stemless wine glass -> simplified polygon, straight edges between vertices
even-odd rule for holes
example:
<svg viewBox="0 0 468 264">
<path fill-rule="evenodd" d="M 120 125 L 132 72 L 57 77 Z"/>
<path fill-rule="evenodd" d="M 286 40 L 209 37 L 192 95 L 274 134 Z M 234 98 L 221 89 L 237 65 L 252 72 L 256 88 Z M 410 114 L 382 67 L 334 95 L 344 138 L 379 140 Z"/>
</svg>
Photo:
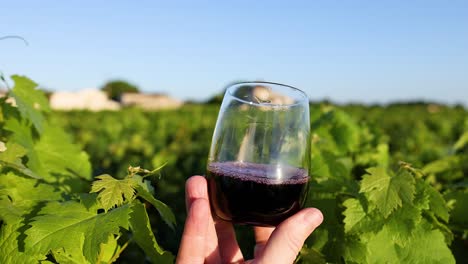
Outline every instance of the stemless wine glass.
<svg viewBox="0 0 468 264">
<path fill-rule="evenodd" d="M 308 187 L 310 158 L 310 139 L 309 102 L 306 94 L 299 89 L 286 85 L 268 82 L 245 82 L 234 84 L 228 87 L 225 93 L 218 117 L 211 145 L 207 168 L 207 175 L 211 207 L 217 217 L 223 220 L 235 223 L 262 226 L 275 226 L 302 208 Z"/>
</svg>

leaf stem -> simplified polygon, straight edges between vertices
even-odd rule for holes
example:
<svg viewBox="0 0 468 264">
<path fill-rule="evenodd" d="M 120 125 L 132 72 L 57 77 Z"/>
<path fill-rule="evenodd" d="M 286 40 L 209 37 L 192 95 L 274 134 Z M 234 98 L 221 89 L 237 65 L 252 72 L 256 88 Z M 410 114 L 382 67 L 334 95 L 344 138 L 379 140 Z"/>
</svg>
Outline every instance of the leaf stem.
<svg viewBox="0 0 468 264">
<path fill-rule="evenodd" d="M 129 239 L 117 252 L 113 255 L 109 262 L 110 263 L 111 263 L 115 262 L 122 252 L 125 250 L 128 245 L 132 240 L 133 239 Z"/>
</svg>

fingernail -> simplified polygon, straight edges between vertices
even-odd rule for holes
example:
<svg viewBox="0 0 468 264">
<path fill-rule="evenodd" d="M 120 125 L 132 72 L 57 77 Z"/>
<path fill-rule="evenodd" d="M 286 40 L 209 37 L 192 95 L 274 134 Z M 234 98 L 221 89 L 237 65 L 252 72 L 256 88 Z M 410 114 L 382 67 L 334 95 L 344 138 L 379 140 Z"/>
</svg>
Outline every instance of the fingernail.
<svg viewBox="0 0 468 264">
<path fill-rule="evenodd" d="M 307 212 L 304 217 L 306 222 L 310 224 L 314 223 L 314 224 L 318 225 L 322 223 L 323 219 L 323 215 L 322 214 L 318 209 L 314 208 L 311 208 L 307 210 Z"/>
</svg>

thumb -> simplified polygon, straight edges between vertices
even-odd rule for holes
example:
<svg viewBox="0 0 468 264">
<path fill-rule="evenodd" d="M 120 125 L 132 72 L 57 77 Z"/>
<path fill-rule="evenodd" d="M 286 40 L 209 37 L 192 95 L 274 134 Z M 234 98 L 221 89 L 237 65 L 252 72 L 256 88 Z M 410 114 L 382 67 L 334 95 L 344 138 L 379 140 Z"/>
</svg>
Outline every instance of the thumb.
<svg viewBox="0 0 468 264">
<path fill-rule="evenodd" d="M 285 263 L 293 263 L 302 247 L 304 242 L 307 238 L 323 221 L 323 215 L 318 209 L 312 208 L 308 208 L 302 210 L 284 221 L 275 229 L 267 243 L 262 255 L 259 256 L 258 263 L 269 263 L 273 264 L 278 263 L 284 264 Z"/>
</svg>

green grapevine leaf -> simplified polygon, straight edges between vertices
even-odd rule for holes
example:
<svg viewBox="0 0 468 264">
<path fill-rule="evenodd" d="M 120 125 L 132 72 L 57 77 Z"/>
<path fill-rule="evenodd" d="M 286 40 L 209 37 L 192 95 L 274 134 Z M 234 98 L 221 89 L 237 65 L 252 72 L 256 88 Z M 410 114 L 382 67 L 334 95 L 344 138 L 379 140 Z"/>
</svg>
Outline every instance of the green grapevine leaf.
<svg viewBox="0 0 468 264">
<path fill-rule="evenodd" d="M 119 207 L 105 213 L 97 214 L 96 211 L 89 211 L 80 202 L 71 201 L 62 203 L 54 202 L 49 203 L 40 211 L 40 215 L 33 218 L 30 228 L 26 232 L 27 236 L 25 240 L 26 250 L 39 254 L 46 254 L 50 251 L 62 248 L 67 252 L 73 252 L 77 249 L 82 249 L 83 254 L 89 262 L 95 263 L 100 252 L 100 245 L 107 242 L 110 235 L 120 235 L 120 228 L 128 229 L 128 218 L 131 211 L 131 205 L 129 204 Z"/>
<path fill-rule="evenodd" d="M 0 220 L 1 220 L 5 221 L 3 222 L 9 224 L 17 222 L 21 220 L 25 210 L 24 209 L 14 205 L 13 204 L 6 196 L 0 196 Z"/>
<path fill-rule="evenodd" d="M 453 239 L 453 234 L 451 230 L 446 225 L 449 220 L 449 209 L 445 201 L 443 196 L 434 188 L 422 179 L 416 179 L 416 193 L 415 198 L 413 202 L 414 206 L 421 210 L 424 218 L 432 224 L 433 228 L 437 228 L 446 236 L 446 241 L 449 245 Z"/>
<path fill-rule="evenodd" d="M 30 217 L 34 216 L 35 212 L 40 208 L 39 203 L 43 203 L 48 200 L 56 200 L 61 199 L 61 194 L 51 186 L 33 179 L 21 177 L 11 172 L 4 175 L 0 175 L 0 217 L 4 222 L 0 229 L 0 245 L 0 263 L 33 263 L 41 259 L 45 259 L 45 254 L 41 254 L 31 253 L 25 254 L 24 251 L 19 251 L 20 248 L 19 243 L 23 244 L 22 239 L 23 233 L 18 231 L 24 228 Z"/>
<path fill-rule="evenodd" d="M 78 193 L 78 198 L 81 204 L 83 204 L 88 210 L 95 209 L 97 209 L 96 210 L 101 208 L 101 205 L 97 197 L 99 195 L 96 193 L 80 193 L 79 195 Z"/>
<path fill-rule="evenodd" d="M 52 250 L 52 254 L 56 262 L 62 264 L 80 264 L 85 263 L 87 264 L 91 262 L 87 261 L 82 252 L 82 248 L 74 248 L 72 252 L 63 250 L 63 249 Z M 80 239 L 82 240 L 85 238 L 82 236 L 80 236 Z"/>
<path fill-rule="evenodd" d="M 61 193 L 57 191 L 55 187 L 46 183 L 34 179 L 22 177 L 11 172 L 4 175 L 0 175 L 0 199 L 7 201 L 11 201 L 11 206 L 13 206 L 18 213 L 23 214 L 28 213 L 31 209 L 33 207 L 40 202 L 49 201 L 54 201 L 62 199 Z M 10 210 L 0 210 L 0 217 L 5 217 L 4 214 Z"/>
<path fill-rule="evenodd" d="M 18 144 L 8 142 L 6 145 L 6 150 L 0 153 L 0 166 L 3 166 L 12 168 L 31 178 L 40 179 L 41 177 L 26 167 L 22 162 L 21 158 L 26 155 L 27 151 L 25 148 Z"/>
<path fill-rule="evenodd" d="M 79 146 L 72 143 L 70 136 L 65 133 L 61 128 L 48 125 L 44 127 L 44 131 L 39 141 L 34 148 L 39 161 L 39 171 L 45 170 L 49 173 L 68 174 L 72 173 L 84 179 L 88 180 L 92 180 L 91 167 L 88 156 L 85 152 L 81 150 Z M 60 145 L 56 143 L 60 141 Z"/>
<path fill-rule="evenodd" d="M 0 151 L 0 160 L 1 160 L 8 163 L 21 164 L 21 159 L 27 152 L 27 150 L 20 145 L 19 144 L 7 142 L 4 149 Z"/>
<path fill-rule="evenodd" d="M 374 263 L 378 264 L 383 263 L 401 263 L 397 254 L 394 243 L 392 241 L 391 233 L 388 228 L 384 227 L 382 230 L 367 241 L 366 242 L 368 251 L 366 264 L 367 263 L 371 264 Z"/>
<path fill-rule="evenodd" d="M 98 200 L 102 203 L 103 209 L 107 211 L 115 206 L 119 206 L 127 202 L 127 203 L 133 201 L 135 197 L 134 182 L 131 178 L 127 178 L 120 180 L 116 179 L 109 175 L 103 175 L 95 177 L 98 179 L 92 183 L 91 193 L 98 192 Z"/>
<path fill-rule="evenodd" d="M 101 249 L 100 254 L 98 258 L 98 263 L 102 263 L 103 264 L 107 263 L 111 263 L 117 259 L 122 249 L 122 248 L 118 243 L 118 238 L 120 237 L 116 237 L 112 234 L 109 238 L 107 243 L 105 243 L 101 244 Z"/>
<path fill-rule="evenodd" d="M 26 77 L 22 76 L 14 75 L 11 77 L 15 83 L 15 84 L 11 91 L 11 95 L 15 100 L 19 110 L 24 119 L 30 120 L 40 134 L 43 130 L 44 117 L 40 111 L 50 111 L 47 99 L 44 94 L 44 93 L 36 89 L 38 85 Z"/>
<path fill-rule="evenodd" d="M 318 250 L 323 254 L 327 256 L 327 261 L 332 262 L 338 262 L 341 258 L 340 254 L 343 250 L 344 234 L 344 229 L 340 219 L 341 213 L 341 209 L 336 198 L 322 199 L 313 199 L 309 198 L 306 202 L 310 205 L 320 209 L 325 216 L 324 221 L 321 226 L 313 233 L 312 238 L 314 242 L 313 247 Z"/>
<path fill-rule="evenodd" d="M 394 234 L 393 233 L 394 229 L 392 227 L 386 226 L 378 233 L 367 241 L 366 244 L 368 248 L 367 263 L 442 263 L 456 263 L 450 251 L 445 242 L 443 234 L 438 229 L 434 229 L 424 220 L 415 227 L 412 237 L 407 238 L 407 243 L 403 246 L 392 242 Z"/>
<path fill-rule="evenodd" d="M 165 222 L 173 229 L 175 222 L 175 217 L 170 208 L 162 202 L 153 197 L 154 190 L 149 181 L 138 175 L 130 176 L 122 180 L 118 180 L 108 175 L 102 175 L 95 178 L 100 180 L 93 181 L 91 193 L 98 193 L 98 199 L 105 210 L 121 205 L 127 202 L 130 202 L 135 199 L 135 190 L 138 197 L 140 197 L 151 203 L 158 211 Z"/>
<path fill-rule="evenodd" d="M 389 232 L 392 242 L 402 246 L 407 246 L 409 242 L 413 236 L 416 229 L 422 218 L 421 210 L 411 205 L 407 204 L 396 210 L 389 216 L 386 226 Z"/>
<path fill-rule="evenodd" d="M 34 148 L 35 143 L 33 138 L 31 126 L 24 123 L 17 119 L 8 119 L 5 123 L 5 129 L 13 133 L 11 137 L 9 142 L 15 143 L 20 145 L 27 150 L 27 156 L 28 160 L 27 163 L 27 167 L 36 175 L 38 175 L 42 178 L 47 177 L 48 173 L 46 169 L 41 163 L 37 154 Z"/>
<path fill-rule="evenodd" d="M 435 215 L 441 218 L 444 222 L 448 222 L 449 220 L 449 210 L 444 198 L 438 191 L 431 186 L 424 182 L 425 183 L 423 183 L 426 187 L 425 191 L 429 194 L 429 199 L 430 211 Z"/>
<path fill-rule="evenodd" d="M 144 199 L 153 205 L 158 211 L 162 218 L 168 226 L 174 229 L 175 221 L 175 217 L 173 213 L 169 207 L 165 204 L 159 200 L 155 199 L 153 195 L 154 191 L 149 181 L 144 180 L 139 176 L 134 176 L 133 178 L 136 183 L 135 187 L 138 196 Z"/>
<path fill-rule="evenodd" d="M 413 205 L 419 209 L 422 210 L 426 211 L 430 209 L 430 196 L 428 192 L 427 187 L 429 187 L 430 186 L 421 179 L 416 179 L 416 191 L 415 196 L 413 201 Z"/>
<path fill-rule="evenodd" d="M 132 231 L 134 240 L 143 250 L 153 263 L 173 263 L 174 257 L 168 252 L 163 250 L 158 244 L 155 237 L 154 237 L 146 210 L 143 204 L 138 201 L 133 202 L 132 211 L 130 215 L 130 227 Z"/>
<path fill-rule="evenodd" d="M 69 248 L 65 250 L 61 248 L 51 251 L 54 258 L 58 263 L 73 264 L 90 263 L 83 254 L 83 247 L 79 248 Z M 121 236 L 117 236 L 111 234 L 106 242 L 100 244 L 100 249 L 98 257 L 96 263 L 103 263 L 101 264 L 111 263 L 112 258 L 118 258 L 119 251 L 121 248 L 118 244 L 118 238 Z M 84 240 L 84 236 L 80 235 L 80 236 L 76 238 L 81 244 Z M 88 234 L 92 236 L 94 234 Z"/>
<path fill-rule="evenodd" d="M 319 252 L 313 248 L 308 248 L 307 246 L 303 246 L 303 248 L 301 249 L 299 257 L 296 259 L 295 263 L 302 263 L 319 264 L 323 264 L 327 263 L 323 255 Z"/>
<path fill-rule="evenodd" d="M 365 193 L 368 197 L 369 201 L 373 202 L 373 207 L 378 209 L 385 217 L 388 217 L 394 209 L 402 206 L 402 202 L 404 201 L 411 204 L 414 197 L 415 189 L 415 180 L 409 173 L 403 170 L 399 171 L 396 175 L 389 175 L 384 167 L 375 167 L 367 170 L 370 175 L 363 176 L 360 192 Z"/>
<path fill-rule="evenodd" d="M 9 96 L 0 98 L 0 123 L 2 123 L 6 121 L 8 119 L 21 119 L 20 114 L 17 108 L 17 107 L 12 105 L 11 102 L 8 102 L 8 97 Z"/>
<path fill-rule="evenodd" d="M 5 123 L 4 129 L 13 133 L 10 138 L 9 142 L 15 143 L 20 145 L 25 148 L 28 152 L 32 150 L 34 146 L 34 140 L 32 134 L 31 127 L 23 122 L 19 122 L 21 121 L 17 119 L 7 119 Z"/>
<path fill-rule="evenodd" d="M 343 202 L 343 204 L 346 208 L 346 210 L 342 213 L 345 217 L 343 221 L 344 222 L 345 232 L 348 233 L 366 217 L 366 213 L 359 200 L 355 199 L 348 199 Z"/>
<path fill-rule="evenodd" d="M 434 229 L 428 224 L 424 222 L 416 230 L 414 237 L 409 245 L 412 246 L 400 246 L 396 245 L 395 247 L 399 260 L 397 263 L 418 263 L 422 264 L 429 263 L 433 263 L 448 264 L 455 263 L 455 260 L 450 250 L 446 244 L 444 236 L 441 231 Z"/>
<path fill-rule="evenodd" d="M 343 254 L 346 261 L 346 263 L 365 263 L 366 261 L 366 257 L 368 253 L 367 249 L 367 245 L 362 242 L 355 237 L 346 237 L 345 239 L 344 254 Z"/>
<path fill-rule="evenodd" d="M 28 253 L 19 251 L 18 241 L 18 237 L 21 234 L 17 231 L 23 226 L 22 219 L 20 218 L 16 223 L 2 224 L 0 230 L 0 263 L 38 263 L 39 260 L 45 260 L 46 258 L 45 254 L 26 252 Z"/>
<path fill-rule="evenodd" d="M 50 175 L 51 173 L 66 175 L 71 173 L 85 179 L 91 179 L 91 166 L 89 162 L 87 154 L 81 150 L 78 146 L 73 144 L 69 136 L 64 131 L 59 128 L 44 124 L 44 130 L 38 142 L 35 143 L 32 135 L 31 128 L 15 119 L 10 119 L 6 121 L 5 129 L 14 132 L 10 140 L 20 145 L 27 151 L 28 160 L 27 165 L 34 175 L 38 175 L 50 181 L 56 178 Z"/>
<path fill-rule="evenodd" d="M 379 215 L 375 209 L 370 212 L 366 212 L 360 200 L 351 198 L 344 201 L 342 205 L 346 208 L 343 214 L 345 217 L 343 221 L 346 234 L 347 233 L 357 233 L 362 234 L 370 232 L 375 232 L 379 231 L 382 227 L 384 223 L 384 219 Z"/>
</svg>

